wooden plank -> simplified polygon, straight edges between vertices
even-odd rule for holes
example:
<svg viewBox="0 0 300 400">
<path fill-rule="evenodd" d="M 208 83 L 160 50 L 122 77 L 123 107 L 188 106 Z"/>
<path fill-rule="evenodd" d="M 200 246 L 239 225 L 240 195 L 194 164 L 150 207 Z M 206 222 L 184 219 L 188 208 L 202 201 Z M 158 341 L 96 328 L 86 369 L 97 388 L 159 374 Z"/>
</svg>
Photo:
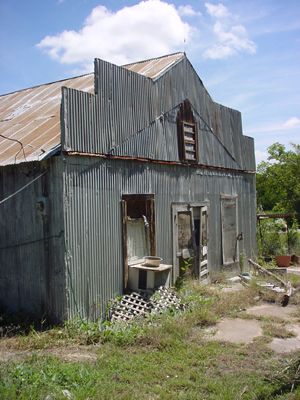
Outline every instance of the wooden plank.
<svg viewBox="0 0 300 400">
<path fill-rule="evenodd" d="M 200 276 L 201 278 L 206 275 L 209 275 L 209 273 L 208 269 L 204 269 L 206 270 L 203 270 L 200 272 Z"/>
<path fill-rule="evenodd" d="M 248 259 L 249 263 L 252 265 L 261 272 L 266 274 L 272 277 L 282 284 L 285 287 L 287 287 L 287 283 L 280 278 L 276 275 L 268 270 L 264 268 L 255 262 L 251 259 Z"/>
<path fill-rule="evenodd" d="M 150 244 L 150 255 L 155 256 L 156 256 L 156 244 L 155 225 L 155 201 L 154 196 L 147 200 L 147 205 L 146 205 L 149 221 Z"/>
<path fill-rule="evenodd" d="M 125 200 L 121 200 L 122 223 L 122 232 L 123 252 L 123 282 L 124 290 L 127 290 L 128 286 L 129 269 L 128 264 L 127 242 L 127 203 Z"/>
</svg>

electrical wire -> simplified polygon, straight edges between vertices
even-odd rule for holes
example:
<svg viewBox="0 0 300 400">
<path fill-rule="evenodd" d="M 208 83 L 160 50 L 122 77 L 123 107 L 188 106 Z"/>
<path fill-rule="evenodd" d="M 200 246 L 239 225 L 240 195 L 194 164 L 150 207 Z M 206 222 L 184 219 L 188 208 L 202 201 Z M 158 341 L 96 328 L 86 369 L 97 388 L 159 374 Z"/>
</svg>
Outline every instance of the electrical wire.
<svg viewBox="0 0 300 400">
<path fill-rule="evenodd" d="M 0 201 L 0 205 L 2 204 L 16 195 L 22 191 L 33 183 L 40 178 L 45 175 L 48 171 L 47 170 L 43 172 L 43 173 L 36 177 L 25 185 L 16 191 Z"/>
<path fill-rule="evenodd" d="M 227 148 L 218 137 L 219 136 L 215 135 L 212 129 L 209 125 L 203 118 L 197 110 L 191 104 L 191 106 L 193 110 L 198 116 L 208 129 L 208 130 L 205 131 L 208 132 L 214 135 L 214 136 L 225 150 L 234 161 L 236 162 L 240 169 L 242 169 L 242 168 L 235 158 Z"/>
<path fill-rule="evenodd" d="M 151 121 L 150 121 L 148 125 L 135 133 L 128 136 L 119 143 L 115 145 L 109 150 L 107 154 L 109 155 L 113 155 L 115 150 L 120 147 L 127 142 L 133 139 L 142 133 L 153 124 L 158 120 L 165 118 L 168 114 L 180 106 L 180 104 L 178 104 L 167 111 L 163 113 Z M 234 161 L 235 161 L 239 168 L 242 169 L 242 168 L 235 158 L 227 148 L 213 131 L 209 124 L 207 123 L 197 110 L 191 105 L 194 112 L 200 119 L 204 124 L 206 129 L 201 129 L 200 127 L 200 130 L 207 132 L 208 132 L 213 135 L 226 152 L 232 159 Z"/>
<path fill-rule="evenodd" d="M 10 138 L 2 134 L 0 134 L 1 137 L 8 140 L 18 143 L 21 147 L 21 149 L 16 153 L 15 158 L 15 163 L 17 157 L 21 150 L 22 152 L 23 150 L 23 155 L 26 162 L 26 156 L 23 144 L 22 142 L 16 139 Z"/>
</svg>

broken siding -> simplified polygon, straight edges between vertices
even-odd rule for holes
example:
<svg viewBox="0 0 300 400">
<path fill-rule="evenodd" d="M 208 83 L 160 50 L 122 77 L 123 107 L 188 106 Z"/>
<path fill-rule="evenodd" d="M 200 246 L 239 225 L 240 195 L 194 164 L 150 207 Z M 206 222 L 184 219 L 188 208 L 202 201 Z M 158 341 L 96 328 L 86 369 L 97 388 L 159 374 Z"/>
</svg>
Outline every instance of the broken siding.
<svg viewBox="0 0 300 400">
<path fill-rule="evenodd" d="M 213 102 L 188 60 L 184 58 L 158 79 L 154 82 L 150 79 L 125 69 L 100 60 L 95 60 L 95 96 L 65 88 L 63 92 L 63 121 L 64 127 L 63 146 L 64 150 L 69 151 L 139 157 L 169 161 L 179 161 L 176 119 L 180 104 L 186 99 L 190 100 L 195 118 L 197 122 L 198 136 L 198 150 L 201 164 L 238 169 L 256 169 L 252 159 L 244 160 L 244 152 L 252 154 L 254 150 L 253 143 L 242 136 L 241 117 L 239 112 L 217 104 Z"/>
<path fill-rule="evenodd" d="M 240 252 L 244 251 L 247 256 L 252 256 L 255 251 L 255 195 L 252 175 L 239 174 L 169 165 L 150 164 L 121 160 L 105 160 L 96 157 L 72 156 L 66 158 L 66 169 L 64 173 L 65 233 L 67 272 L 68 302 L 68 316 L 72 317 L 78 313 L 86 317 L 95 318 L 103 313 L 107 302 L 123 290 L 123 251 L 121 199 L 123 194 L 155 194 L 156 237 L 157 255 L 162 257 L 165 264 L 173 264 L 173 245 L 171 215 L 171 205 L 175 202 L 198 202 L 209 201 L 209 265 L 212 271 L 218 271 L 222 263 L 221 232 L 221 210 L 220 193 L 238 194 L 239 232 L 244 232 L 244 239 L 240 244 Z"/>
</svg>

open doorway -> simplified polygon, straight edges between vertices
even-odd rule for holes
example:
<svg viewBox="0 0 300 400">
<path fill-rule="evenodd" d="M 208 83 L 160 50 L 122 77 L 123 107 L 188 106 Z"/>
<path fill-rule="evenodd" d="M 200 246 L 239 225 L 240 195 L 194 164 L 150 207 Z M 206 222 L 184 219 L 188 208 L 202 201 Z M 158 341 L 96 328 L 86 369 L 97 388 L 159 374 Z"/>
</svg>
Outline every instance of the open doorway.
<svg viewBox="0 0 300 400">
<path fill-rule="evenodd" d="M 124 290 L 128 289 L 129 266 L 146 255 L 156 256 L 155 227 L 155 202 L 153 194 L 127 194 L 122 196 L 122 202 L 121 200 L 122 210 L 123 244 L 123 256 L 124 264 L 123 268 L 124 274 Z"/>
<path fill-rule="evenodd" d="M 208 260 L 208 208 L 207 204 L 194 203 L 190 204 L 184 203 L 186 204 L 172 204 L 173 236 L 173 262 L 174 266 L 173 271 L 173 284 L 176 280 L 186 268 L 186 267 L 191 268 L 193 275 L 197 276 L 201 281 L 205 281 L 209 279 Z"/>
</svg>

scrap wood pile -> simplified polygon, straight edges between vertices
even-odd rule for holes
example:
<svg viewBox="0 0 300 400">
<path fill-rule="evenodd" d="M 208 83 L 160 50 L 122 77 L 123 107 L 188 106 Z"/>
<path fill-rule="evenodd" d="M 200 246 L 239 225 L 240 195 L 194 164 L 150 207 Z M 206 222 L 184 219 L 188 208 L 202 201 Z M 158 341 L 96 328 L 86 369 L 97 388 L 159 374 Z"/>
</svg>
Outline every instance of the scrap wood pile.
<svg viewBox="0 0 300 400">
<path fill-rule="evenodd" d="M 292 287 L 291 281 L 286 281 L 282 279 L 279 275 L 280 275 L 279 271 L 275 271 L 278 273 L 275 273 L 261 266 L 257 263 L 250 259 L 248 261 L 253 268 L 256 276 L 260 276 L 264 278 L 267 278 L 268 282 L 257 282 L 261 289 L 270 290 L 276 293 L 282 294 L 281 303 L 283 307 L 287 306 L 291 297 L 295 295 L 300 289 L 300 288 L 296 288 Z M 277 283 L 269 282 L 273 280 Z"/>
<path fill-rule="evenodd" d="M 181 310 L 185 309 L 185 305 L 181 301 L 177 294 L 171 289 L 161 287 L 150 296 L 146 294 L 134 292 L 124 295 L 121 299 L 112 301 L 108 314 L 108 318 L 111 322 L 120 321 L 126 322 L 130 321 L 136 317 L 144 317 L 150 314 L 161 313 L 167 310 Z"/>
</svg>

